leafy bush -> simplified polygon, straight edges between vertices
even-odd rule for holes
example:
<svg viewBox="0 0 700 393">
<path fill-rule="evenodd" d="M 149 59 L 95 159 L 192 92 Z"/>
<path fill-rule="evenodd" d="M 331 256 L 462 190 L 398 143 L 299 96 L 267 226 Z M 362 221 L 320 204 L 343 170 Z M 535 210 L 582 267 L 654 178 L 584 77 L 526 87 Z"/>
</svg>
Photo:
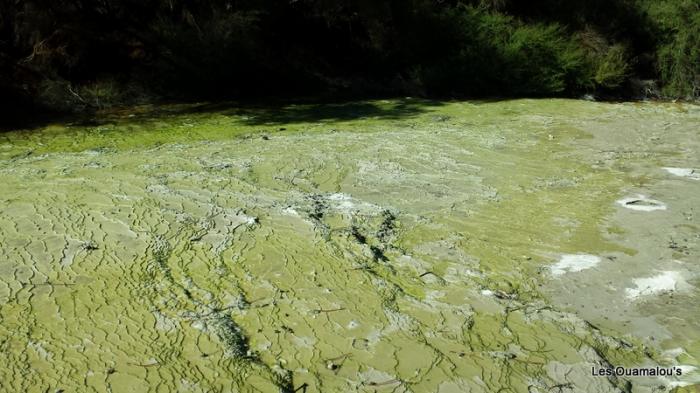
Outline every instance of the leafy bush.
<svg viewBox="0 0 700 393">
<path fill-rule="evenodd" d="M 23 96 L 22 102 L 34 102 L 62 110 L 100 107 L 133 102 L 146 95 L 187 100 L 317 94 L 417 94 L 461 96 L 570 96 L 589 92 L 617 96 L 628 94 L 634 81 L 658 81 L 667 97 L 698 97 L 700 93 L 700 0 L 534 0 L 527 2 L 511 0 L 349 0 L 345 1 L 315 0 L 187 0 L 151 1 L 127 0 L 80 1 L 74 0 L 0 1 L 0 89 L 10 96 Z"/>
<path fill-rule="evenodd" d="M 516 88 L 515 93 L 544 95 L 561 94 L 568 90 L 576 90 L 581 82 L 581 76 L 585 64 L 583 52 L 572 39 L 566 37 L 564 30 L 557 24 L 537 24 L 533 25 L 523 25 L 516 28 L 503 49 L 507 63 L 507 69 L 515 71 L 507 77 Z"/>
<path fill-rule="evenodd" d="M 700 1 L 694 0 L 646 0 L 644 4 L 651 18 L 655 23 L 659 31 L 659 41 L 657 53 L 658 68 L 663 86 L 662 91 L 666 96 L 696 98 L 700 98 Z"/>
<path fill-rule="evenodd" d="M 625 48 L 619 44 L 610 46 L 603 54 L 594 57 L 595 71 L 594 80 L 597 86 L 607 89 L 614 89 L 619 87 L 627 80 L 630 71 L 630 67 Z"/>
<path fill-rule="evenodd" d="M 428 85 L 439 92 L 464 92 L 471 95 L 559 95 L 580 89 L 586 83 L 584 75 L 586 62 L 583 51 L 561 26 L 554 24 L 525 24 L 512 17 L 487 11 L 481 8 L 468 7 L 452 15 L 452 22 L 459 26 L 459 40 L 460 48 L 453 54 L 428 67 L 424 79 Z"/>
<path fill-rule="evenodd" d="M 211 11 L 199 12 L 197 18 L 188 10 L 183 10 L 183 17 L 166 15 L 160 16 L 150 29 L 149 38 L 157 49 L 156 59 L 151 65 L 152 70 L 160 76 L 158 88 L 163 91 L 183 91 L 189 94 L 222 96 L 240 93 L 242 83 L 251 82 L 250 73 L 262 64 L 253 62 L 257 49 L 265 47 L 258 40 L 257 16 L 252 12 L 216 12 L 220 10 L 213 7 Z M 256 69 L 259 75 L 269 75 L 270 70 Z"/>
</svg>

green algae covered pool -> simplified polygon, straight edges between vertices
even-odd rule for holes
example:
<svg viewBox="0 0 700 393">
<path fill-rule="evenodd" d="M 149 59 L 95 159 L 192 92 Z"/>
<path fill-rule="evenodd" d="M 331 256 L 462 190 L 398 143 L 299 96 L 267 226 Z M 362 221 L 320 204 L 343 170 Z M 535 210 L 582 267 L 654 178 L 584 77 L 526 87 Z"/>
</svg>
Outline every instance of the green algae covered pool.
<svg viewBox="0 0 700 393">
<path fill-rule="evenodd" d="M 521 100 L 494 102 L 433 102 L 407 99 L 327 105 L 254 108 L 199 106 L 144 108 L 101 114 L 89 122 L 58 124 L 0 134 L 0 378 L 1 392 L 625 392 L 696 391 L 700 378 L 700 149 L 700 107 L 689 104 L 631 103 L 612 104 L 569 100 Z M 623 376 L 598 372 L 620 366 Z"/>
</svg>

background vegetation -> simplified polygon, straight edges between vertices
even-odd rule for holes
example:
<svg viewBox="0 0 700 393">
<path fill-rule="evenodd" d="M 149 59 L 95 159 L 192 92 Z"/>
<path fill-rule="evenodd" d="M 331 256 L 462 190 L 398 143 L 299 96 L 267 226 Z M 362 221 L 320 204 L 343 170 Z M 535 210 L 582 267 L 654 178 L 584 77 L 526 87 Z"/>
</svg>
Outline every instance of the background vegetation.
<svg viewBox="0 0 700 393">
<path fill-rule="evenodd" d="M 613 97 L 650 96 L 697 99 L 700 95 L 700 0 L 344 0 L 0 0 L 0 93 L 11 101 L 11 113 L 39 107 L 65 111 L 166 99 L 188 100 L 311 95 L 379 95 L 402 94 L 433 96 L 578 96 L 585 94 Z"/>
</svg>

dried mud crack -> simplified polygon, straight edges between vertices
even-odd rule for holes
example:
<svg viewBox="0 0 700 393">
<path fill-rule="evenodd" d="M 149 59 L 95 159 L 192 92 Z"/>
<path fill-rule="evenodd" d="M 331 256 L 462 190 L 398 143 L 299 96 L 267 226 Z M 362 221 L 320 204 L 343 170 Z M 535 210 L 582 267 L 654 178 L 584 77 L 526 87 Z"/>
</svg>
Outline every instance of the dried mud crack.
<svg viewBox="0 0 700 393">
<path fill-rule="evenodd" d="M 700 113 L 696 106 L 609 104 L 561 100 L 524 100 L 487 103 L 425 104 L 425 112 L 407 117 L 312 121 L 287 124 L 271 138 L 231 137 L 231 126 L 246 136 L 262 128 L 230 112 L 185 114 L 149 120 L 115 119 L 98 134 L 87 127 L 67 125 L 1 135 L 0 145 L 0 346 L 6 358 L 0 368 L 0 391 L 191 392 L 654 392 L 690 388 L 699 381 L 700 338 L 697 305 L 699 226 L 696 213 L 700 185 L 689 170 L 667 170 L 700 167 L 700 142 L 695 129 Z M 683 367 L 683 376 L 644 378 L 593 375 L 591 370 L 620 367 Z M 673 119 L 660 141 L 655 129 Z M 394 101 L 372 103 L 392 107 Z"/>
</svg>

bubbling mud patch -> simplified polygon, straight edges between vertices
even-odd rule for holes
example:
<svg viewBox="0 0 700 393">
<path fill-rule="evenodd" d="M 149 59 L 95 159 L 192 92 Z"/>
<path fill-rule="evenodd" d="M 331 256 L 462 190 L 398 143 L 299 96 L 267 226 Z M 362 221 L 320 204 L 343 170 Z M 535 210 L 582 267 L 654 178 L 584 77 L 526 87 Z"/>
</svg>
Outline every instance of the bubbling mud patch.
<svg viewBox="0 0 700 393">
<path fill-rule="evenodd" d="M 687 286 L 681 273 L 677 271 L 665 271 L 660 274 L 652 277 L 634 279 L 634 282 L 637 288 L 626 288 L 627 299 L 637 299 L 644 296 L 659 294 L 667 292 L 672 292 Z"/>
<path fill-rule="evenodd" d="M 640 194 L 635 197 L 629 197 L 618 200 L 617 203 L 623 207 L 629 209 L 639 211 L 643 211 L 647 212 L 661 210 L 667 210 L 667 205 L 660 201 L 652 199 Z"/>
<path fill-rule="evenodd" d="M 577 272 L 592 268 L 599 264 L 601 260 L 601 258 L 597 256 L 586 254 L 566 254 L 561 256 L 561 259 L 555 264 L 550 267 L 551 272 L 553 276 L 560 276 L 569 272 Z"/>
<path fill-rule="evenodd" d="M 694 180 L 700 180 L 700 172 L 694 169 L 690 168 L 665 167 L 664 167 L 663 169 L 669 173 L 675 176 L 688 178 Z"/>
</svg>

